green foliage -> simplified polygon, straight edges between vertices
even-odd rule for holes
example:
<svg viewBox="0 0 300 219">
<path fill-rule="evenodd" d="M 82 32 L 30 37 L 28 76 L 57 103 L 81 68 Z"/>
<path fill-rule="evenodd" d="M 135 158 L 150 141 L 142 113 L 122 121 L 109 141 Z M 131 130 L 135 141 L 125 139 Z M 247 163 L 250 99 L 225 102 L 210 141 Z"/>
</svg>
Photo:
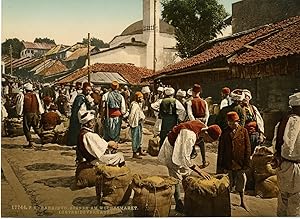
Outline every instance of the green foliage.
<svg viewBox="0 0 300 219">
<path fill-rule="evenodd" d="M 108 43 L 104 43 L 103 40 L 102 40 L 92 37 L 90 40 L 90 45 L 93 46 L 100 48 L 105 48 L 109 47 L 109 44 Z M 83 43 L 87 45 L 88 43 L 88 38 L 84 38 L 82 42 Z"/>
<path fill-rule="evenodd" d="M 175 27 L 175 33 L 177 41 L 177 48 L 179 52 L 179 56 L 183 58 L 192 56 L 191 51 L 198 47 L 202 43 L 209 40 L 214 39 L 219 32 L 220 34 L 222 28 L 227 27 L 223 20 L 229 15 L 225 10 L 224 6 L 218 3 L 218 0 L 162 0 L 163 11 L 162 12 L 162 16 L 164 20 Z"/>
<path fill-rule="evenodd" d="M 40 43 L 55 44 L 56 46 L 55 40 L 52 40 L 46 37 L 47 38 L 35 38 L 34 43 Z"/>
<path fill-rule="evenodd" d="M 20 58 L 20 53 L 22 49 L 22 43 L 19 39 L 15 38 L 11 39 L 8 39 L 4 42 L 3 42 L 1 46 L 3 56 L 4 55 L 10 55 L 10 48 L 9 50 L 10 44 L 12 47 L 12 57 L 15 58 Z"/>
</svg>

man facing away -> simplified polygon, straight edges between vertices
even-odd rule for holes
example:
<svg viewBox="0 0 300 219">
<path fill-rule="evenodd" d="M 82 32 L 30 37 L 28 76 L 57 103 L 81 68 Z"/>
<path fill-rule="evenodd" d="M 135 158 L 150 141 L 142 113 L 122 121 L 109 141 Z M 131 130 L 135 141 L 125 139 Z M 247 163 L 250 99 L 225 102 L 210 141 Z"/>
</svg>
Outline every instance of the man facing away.
<svg viewBox="0 0 300 219">
<path fill-rule="evenodd" d="M 226 87 L 224 87 L 223 89 L 222 87 L 221 95 L 222 99 L 220 105 L 220 111 L 223 108 L 232 104 L 232 101 L 230 95 L 230 88 Z"/>
</svg>

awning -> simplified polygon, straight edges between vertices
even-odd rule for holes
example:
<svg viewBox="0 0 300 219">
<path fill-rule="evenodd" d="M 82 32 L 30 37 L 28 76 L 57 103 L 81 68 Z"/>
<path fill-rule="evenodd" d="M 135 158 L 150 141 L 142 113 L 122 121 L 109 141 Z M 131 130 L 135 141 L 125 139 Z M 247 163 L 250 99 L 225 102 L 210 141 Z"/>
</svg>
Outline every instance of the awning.
<svg viewBox="0 0 300 219">
<path fill-rule="evenodd" d="M 118 73 L 110 72 L 94 72 L 90 74 L 90 78 L 92 83 L 95 84 L 111 84 L 112 81 L 116 81 L 120 84 L 129 84 L 127 80 Z M 74 83 L 79 82 L 89 81 L 88 80 L 88 76 L 86 75 L 74 81 Z"/>
</svg>

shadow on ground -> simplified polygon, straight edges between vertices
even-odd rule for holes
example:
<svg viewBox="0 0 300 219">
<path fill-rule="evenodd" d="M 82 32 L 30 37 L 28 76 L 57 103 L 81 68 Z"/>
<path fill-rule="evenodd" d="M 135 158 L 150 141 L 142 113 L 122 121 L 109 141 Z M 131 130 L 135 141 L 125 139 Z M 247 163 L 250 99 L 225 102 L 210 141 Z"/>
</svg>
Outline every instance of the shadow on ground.
<svg viewBox="0 0 300 219">
<path fill-rule="evenodd" d="M 4 149 L 15 149 L 19 148 L 23 149 L 23 145 L 24 146 L 26 145 L 14 144 L 1 144 L 1 148 Z"/>
<path fill-rule="evenodd" d="M 75 176 L 71 176 L 67 177 L 57 177 L 45 179 L 38 180 L 33 183 L 41 183 L 49 187 L 55 187 L 53 188 L 59 187 L 70 188 L 73 184 L 74 186 L 75 180 Z"/>
<path fill-rule="evenodd" d="M 40 171 L 57 170 L 75 170 L 75 167 L 73 165 L 69 165 L 54 163 L 36 163 L 31 165 L 25 166 L 26 169 L 30 171 Z"/>
<path fill-rule="evenodd" d="M 89 197 L 78 197 L 73 200 L 72 205 L 78 207 L 90 207 L 97 206 L 98 204 L 97 196 L 91 196 Z"/>
</svg>

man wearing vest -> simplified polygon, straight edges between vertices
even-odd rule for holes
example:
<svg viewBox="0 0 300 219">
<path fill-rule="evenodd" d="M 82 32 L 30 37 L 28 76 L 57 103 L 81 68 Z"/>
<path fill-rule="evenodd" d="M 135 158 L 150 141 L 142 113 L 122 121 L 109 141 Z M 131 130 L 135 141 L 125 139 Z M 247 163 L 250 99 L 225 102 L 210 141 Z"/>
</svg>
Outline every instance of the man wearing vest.
<svg viewBox="0 0 300 219">
<path fill-rule="evenodd" d="M 208 121 L 209 115 L 209 111 L 207 102 L 200 97 L 200 94 L 202 90 L 200 85 L 198 84 L 194 84 L 194 86 L 192 90 L 192 93 L 193 99 L 192 99 L 186 103 L 187 107 L 187 112 L 189 120 L 198 120 L 202 122 L 203 122 L 206 126 Z M 201 152 L 203 168 L 207 167 L 209 164 L 209 162 L 206 162 L 205 149 L 204 141 L 200 140 L 199 143 L 200 150 Z M 192 158 L 195 158 L 197 155 L 195 148 L 194 147 L 192 155 Z"/>
<path fill-rule="evenodd" d="M 103 96 L 104 118 L 104 139 L 107 141 L 113 141 L 118 142 L 120 138 L 120 135 L 122 120 L 123 115 L 126 114 L 126 105 L 124 97 L 120 94 L 119 90 L 119 84 L 117 81 L 113 81 L 111 86 L 112 90 L 112 91 L 105 93 Z"/>
<path fill-rule="evenodd" d="M 81 121 L 82 127 L 79 134 L 78 139 L 78 150 L 85 160 L 93 165 L 105 164 L 115 166 L 121 166 L 125 165 L 125 161 L 122 153 L 117 151 L 118 146 L 116 142 L 110 141 L 112 142 L 107 142 L 103 139 L 96 133 L 94 133 L 95 122 L 95 118 L 94 111 L 88 111 L 81 116 Z"/>
<path fill-rule="evenodd" d="M 33 147 L 33 142 L 30 131 L 30 130 L 32 126 L 35 132 L 35 133 L 39 135 L 40 137 L 41 131 L 39 127 L 39 116 L 44 113 L 44 110 L 41 103 L 39 96 L 35 93 L 33 91 L 33 85 L 30 83 L 26 83 L 24 86 L 25 91 L 26 91 L 25 95 L 21 95 L 17 102 L 17 113 L 20 117 L 23 113 L 23 130 L 27 140 L 30 143 L 26 146 L 23 147 L 25 148 L 29 148 Z"/>
<path fill-rule="evenodd" d="M 289 104 L 292 108 L 292 110 L 288 115 L 283 118 L 281 122 L 276 125 L 274 134 L 275 148 L 275 156 L 277 163 L 277 174 L 278 184 L 280 192 L 278 200 L 277 216 L 291 217 L 296 216 L 300 217 L 300 92 L 294 94 L 289 97 Z"/>
<path fill-rule="evenodd" d="M 184 106 L 177 100 L 173 97 L 173 96 L 175 92 L 173 88 L 169 87 L 165 89 L 165 97 L 161 102 L 159 108 L 159 116 L 162 120 L 160 135 L 160 147 L 162 146 L 165 139 L 169 131 L 171 131 L 173 127 L 179 123 L 179 122 L 184 121 L 186 114 Z"/>
<path fill-rule="evenodd" d="M 193 120 L 182 123 L 174 127 L 168 135 L 162 146 L 160 151 L 158 155 L 158 159 L 162 164 L 166 165 L 168 169 L 169 175 L 181 181 L 183 177 L 189 175 L 194 171 L 198 174 L 206 179 L 210 179 L 210 175 L 201 169 L 191 161 L 190 156 L 192 152 L 193 147 L 196 143 L 201 137 L 206 142 L 212 142 L 217 140 L 221 134 L 221 130 L 219 126 L 213 125 L 208 127 L 207 128 L 205 124 L 198 120 Z M 180 195 L 180 186 L 178 183 L 175 187 L 175 191 L 174 196 L 176 202 L 176 206 L 175 210 L 179 212 L 183 212 L 184 207 Z"/>
</svg>

